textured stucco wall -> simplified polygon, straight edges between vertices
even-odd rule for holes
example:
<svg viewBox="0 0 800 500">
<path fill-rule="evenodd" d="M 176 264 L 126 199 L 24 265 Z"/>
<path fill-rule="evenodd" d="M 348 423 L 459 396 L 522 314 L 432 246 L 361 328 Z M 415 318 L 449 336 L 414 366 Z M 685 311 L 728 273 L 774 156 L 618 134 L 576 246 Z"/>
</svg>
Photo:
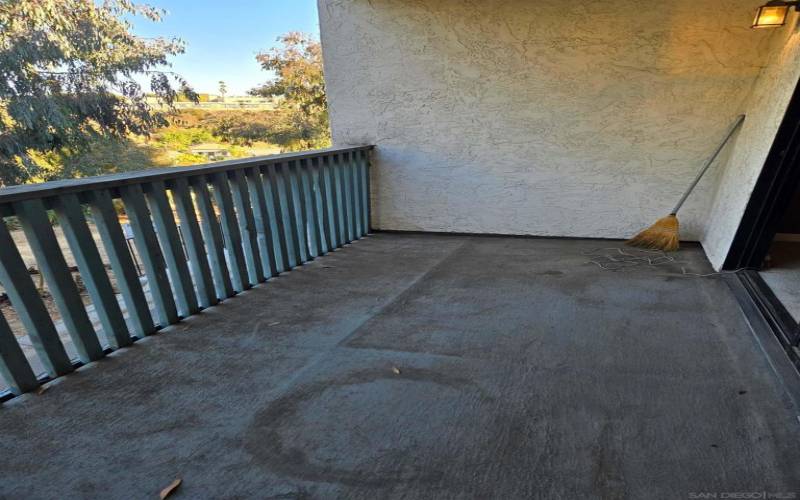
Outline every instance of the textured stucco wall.
<svg viewBox="0 0 800 500">
<path fill-rule="evenodd" d="M 719 269 L 723 264 L 749 199 L 800 75 L 800 16 L 793 12 L 785 27 L 777 30 L 767 53 L 768 59 L 767 65 L 757 79 L 750 95 L 743 107 L 747 118 L 724 167 L 713 202 L 707 232 L 702 242 L 708 256 L 715 268 Z"/>
<path fill-rule="evenodd" d="M 774 31 L 749 29 L 755 4 L 750 0 L 670 0 L 643 3 L 638 0 L 577 1 L 547 0 L 318 0 L 334 140 L 335 144 L 376 143 L 373 177 L 373 227 L 388 229 L 602 237 L 626 237 L 667 213 L 735 116 L 741 112 L 754 82 L 765 65 Z M 685 239 L 703 236 L 719 169 L 714 169 L 681 213 Z"/>
</svg>

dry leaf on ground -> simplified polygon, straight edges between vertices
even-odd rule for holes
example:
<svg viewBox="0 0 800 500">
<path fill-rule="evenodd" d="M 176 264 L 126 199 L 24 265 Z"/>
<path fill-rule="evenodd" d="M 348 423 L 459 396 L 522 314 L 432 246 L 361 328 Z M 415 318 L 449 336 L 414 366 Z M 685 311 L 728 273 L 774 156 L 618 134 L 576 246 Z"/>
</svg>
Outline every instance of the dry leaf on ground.
<svg viewBox="0 0 800 500">
<path fill-rule="evenodd" d="M 173 494 L 181 484 L 182 480 L 180 478 L 176 479 L 169 485 L 160 492 L 160 499 L 163 500 Z"/>
</svg>

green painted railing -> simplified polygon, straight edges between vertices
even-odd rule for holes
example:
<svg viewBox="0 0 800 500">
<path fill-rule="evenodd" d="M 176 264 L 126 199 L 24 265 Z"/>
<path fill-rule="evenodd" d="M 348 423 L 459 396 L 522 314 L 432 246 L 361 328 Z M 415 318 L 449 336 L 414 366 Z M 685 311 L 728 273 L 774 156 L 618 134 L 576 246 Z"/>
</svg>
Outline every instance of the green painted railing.
<svg viewBox="0 0 800 500">
<path fill-rule="evenodd" d="M 0 216 L 16 217 L 79 359 L 71 359 L 6 223 L 0 223 L 0 280 L 47 375 L 43 378 L 36 374 L 6 319 L 0 313 L 0 373 L 13 395 L 34 390 L 45 380 L 69 373 L 82 364 L 91 362 L 198 311 L 369 233 L 369 146 L 320 150 L 212 163 L 198 166 L 169 168 L 0 189 Z M 101 332 L 94 328 L 53 229 L 52 213 L 62 230 L 94 308 Z M 123 233 L 115 201 L 120 199 L 130 223 L 138 256 L 136 263 Z M 102 258 L 88 221 L 92 222 L 107 257 Z M 106 269 L 110 269 L 122 298 L 118 300 Z M 139 279 L 139 259 L 144 271 L 144 279 Z"/>
</svg>

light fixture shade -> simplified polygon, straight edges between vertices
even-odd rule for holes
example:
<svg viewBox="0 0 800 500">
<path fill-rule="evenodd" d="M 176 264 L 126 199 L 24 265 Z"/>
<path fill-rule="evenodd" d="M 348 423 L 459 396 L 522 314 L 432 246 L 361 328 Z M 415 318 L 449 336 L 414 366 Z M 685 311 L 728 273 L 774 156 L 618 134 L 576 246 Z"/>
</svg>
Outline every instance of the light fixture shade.
<svg viewBox="0 0 800 500">
<path fill-rule="evenodd" d="M 784 26 L 789 9 L 789 5 L 774 5 L 780 2 L 768 2 L 767 4 L 758 8 L 752 27 L 753 28 L 770 28 Z"/>
</svg>

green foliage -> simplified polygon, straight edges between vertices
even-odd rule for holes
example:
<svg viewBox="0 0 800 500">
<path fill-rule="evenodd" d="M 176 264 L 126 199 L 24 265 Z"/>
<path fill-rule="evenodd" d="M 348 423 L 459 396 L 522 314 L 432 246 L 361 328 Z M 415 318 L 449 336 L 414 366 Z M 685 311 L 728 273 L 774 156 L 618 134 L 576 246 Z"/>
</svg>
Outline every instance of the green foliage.
<svg viewBox="0 0 800 500">
<path fill-rule="evenodd" d="M 320 43 L 308 35 L 297 32 L 291 32 L 277 39 L 283 46 L 261 53 L 256 57 L 263 69 L 275 72 L 276 77 L 263 85 L 250 91 L 251 95 L 257 95 L 266 97 L 281 96 L 280 112 L 270 134 L 275 142 L 280 144 L 287 150 L 296 150 L 330 146 L 330 132 Z"/>
<path fill-rule="evenodd" d="M 60 160 L 61 170 L 60 174 L 67 178 L 73 178 L 141 170 L 153 166 L 155 162 L 154 158 L 155 150 L 151 146 L 139 143 L 127 138 L 101 138 L 92 142 L 91 146 L 76 153 L 64 156 Z"/>
<path fill-rule="evenodd" d="M 126 17 L 142 16 L 152 21 L 161 20 L 162 11 L 126 0 L 0 0 L 0 184 L 4 185 L 86 174 L 77 164 L 64 163 L 64 170 L 54 158 L 74 158 L 102 139 L 123 140 L 132 135 L 142 135 L 166 124 L 164 115 L 150 108 L 145 101 L 145 93 L 134 77 L 141 74 L 150 75 L 150 91 L 166 104 L 171 105 L 180 93 L 196 100 L 196 95 L 180 77 L 157 69 L 168 62 L 166 57 L 184 52 L 182 41 L 175 39 L 145 39 L 134 36 Z"/>
<path fill-rule="evenodd" d="M 196 154 L 186 152 L 182 152 L 177 155 L 175 160 L 177 165 L 194 165 L 198 164 L 207 163 L 208 161 L 204 156 Z"/>
<path fill-rule="evenodd" d="M 166 119 L 174 101 L 199 99 L 180 77 L 160 70 L 169 56 L 183 52 L 181 40 L 143 39 L 133 36 L 128 18 L 139 15 L 156 22 L 162 17 L 162 11 L 123 0 L 0 0 L 0 185 L 78 177 L 141 169 L 156 165 L 205 163 L 206 157 L 192 153 L 192 146 L 202 143 L 223 143 L 232 157 L 253 155 L 248 146 L 262 154 L 276 143 L 284 152 L 329 146 L 330 139 L 320 43 L 301 33 L 289 33 L 277 39 L 282 45 L 256 57 L 266 71 L 274 71 L 277 77 L 251 92 L 256 95 L 279 97 L 279 109 L 272 111 L 218 111 L 186 110 L 174 116 L 171 126 Z M 148 107 L 145 96 L 156 97 L 166 105 L 165 112 Z M 152 76 L 147 95 L 133 77 L 143 74 Z M 225 82 L 219 81 L 219 92 L 223 97 L 228 92 Z"/>
<path fill-rule="evenodd" d="M 157 157 L 157 149 L 145 143 L 127 138 L 111 138 L 97 137 L 89 140 L 85 148 L 71 150 L 66 148 L 42 153 L 34 151 L 29 153 L 31 160 L 35 162 L 40 177 L 45 179 L 70 178 L 76 178 L 146 169 L 159 164 Z"/>
<path fill-rule="evenodd" d="M 232 158 L 243 158 L 253 156 L 250 152 L 250 150 L 244 147 L 233 145 L 228 148 L 228 150 Z"/>
<path fill-rule="evenodd" d="M 214 134 L 220 137 L 228 143 L 240 145 L 250 145 L 257 141 L 263 141 L 270 137 L 271 131 L 269 124 L 248 119 L 238 120 L 234 118 L 227 118 L 220 121 L 213 129 Z"/>
<path fill-rule="evenodd" d="M 247 146 L 259 141 L 267 141 L 271 139 L 272 132 L 276 125 L 277 120 L 274 112 L 232 111 L 221 111 L 213 113 L 209 113 L 198 119 L 198 124 L 209 130 L 218 138 L 231 144 Z"/>
<path fill-rule="evenodd" d="M 200 144 L 206 142 L 213 142 L 216 140 L 211 131 L 204 128 L 179 128 L 171 127 L 161 131 L 154 135 L 152 144 L 157 147 L 170 150 L 183 151 L 194 145 Z"/>
<path fill-rule="evenodd" d="M 200 134 L 202 129 L 213 136 L 204 135 L 201 139 L 191 143 L 220 141 L 239 146 L 250 146 L 257 142 L 269 142 L 279 146 L 286 151 L 323 147 L 329 145 L 329 135 L 326 128 L 321 130 L 316 128 L 311 132 L 304 128 L 306 123 L 305 118 L 293 110 L 283 108 L 273 111 L 238 111 L 228 110 L 211 112 L 196 110 L 183 111 L 172 121 L 187 129 L 174 128 L 173 132 L 185 135 Z M 184 147 L 190 143 L 180 144 L 162 140 L 163 146 Z M 192 129 L 196 132 L 187 132 Z"/>
</svg>

